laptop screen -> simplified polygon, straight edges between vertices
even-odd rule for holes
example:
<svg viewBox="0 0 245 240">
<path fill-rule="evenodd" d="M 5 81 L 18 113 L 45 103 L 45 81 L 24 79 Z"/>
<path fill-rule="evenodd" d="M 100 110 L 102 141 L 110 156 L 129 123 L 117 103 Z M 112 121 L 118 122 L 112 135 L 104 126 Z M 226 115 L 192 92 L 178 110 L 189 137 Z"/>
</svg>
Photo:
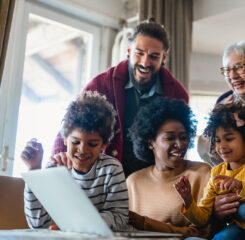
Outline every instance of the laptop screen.
<svg viewBox="0 0 245 240">
<path fill-rule="evenodd" d="M 33 170 L 22 174 L 24 180 L 44 207 L 51 217 L 62 231 L 67 231 L 85 233 L 93 234 L 103 236 L 113 236 L 113 233 L 102 218 L 83 190 L 75 181 L 65 167 L 57 167 L 41 170 Z"/>
</svg>

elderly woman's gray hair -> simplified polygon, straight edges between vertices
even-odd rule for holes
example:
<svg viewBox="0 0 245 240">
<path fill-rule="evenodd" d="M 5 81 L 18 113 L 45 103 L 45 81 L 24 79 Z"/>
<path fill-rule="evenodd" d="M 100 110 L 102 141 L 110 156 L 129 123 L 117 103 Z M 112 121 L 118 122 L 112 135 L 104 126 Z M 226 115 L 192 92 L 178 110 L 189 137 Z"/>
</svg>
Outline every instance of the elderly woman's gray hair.
<svg viewBox="0 0 245 240">
<path fill-rule="evenodd" d="M 239 41 L 241 42 L 237 42 L 231 45 L 224 50 L 223 57 L 223 65 L 224 65 L 226 61 L 229 54 L 233 52 L 234 52 L 238 55 L 243 56 L 245 59 L 245 41 Z"/>
</svg>

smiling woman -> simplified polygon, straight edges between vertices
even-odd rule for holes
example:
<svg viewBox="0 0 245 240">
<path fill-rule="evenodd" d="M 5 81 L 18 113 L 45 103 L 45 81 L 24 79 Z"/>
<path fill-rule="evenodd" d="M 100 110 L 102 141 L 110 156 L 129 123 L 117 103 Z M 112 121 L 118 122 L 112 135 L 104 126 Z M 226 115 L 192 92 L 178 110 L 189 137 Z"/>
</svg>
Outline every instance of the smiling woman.
<svg viewBox="0 0 245 240">
<path fill-rule="evenodd" d="M 221 74 L 223 74 L 228 84 L 231 89 L 230 91 L 225 93 L 218 98 L 217 102 L 225 103 L 236 102 L 241 102 L 245 105 L 245 41 L 241 41 L 233 44 L 225 49 L 223 55 L 223 67 L 220 68 Z"/>
<path fill-rule="evenodd" d="M 203 190 L 208 180 L 211 167 L 208 164 L 186 160 L 184 158 L 189 146 L 193 146 L 193 139 L 196 133 L 196 121 L 191 110 L 183 101 L 158 98 L 140 109 L 130 130 L 130 136 L 133 142 L 134 151 L 137 157 L 143 161 L 150 162 L 151 166 L 135 172 L 127 178 L 127 183 L 129 195 L 130 222 L 137 228 L 143 230 L 182 233 L 185 237 L 192 236 L 208 237 L 210 233 L 210 225 L 203 228 L 198 228 L 192 225 L 180 212 L 182 203 L 172 185 L 178 180 L 180 176 L 188 176 L 193 190 L 194 200 L 199 201 L 202 196 Z"/>
<path fill-rule="evenodd" d="M 156 168 L 160 171 L 177 168 L 180 164 L 181 165 L 189 144 L 189 138 L 184 127 L 182 123 L 176 120 L 169 119 L 165 121 L 158 130 L 157 135 L 154 140 L 149 140 L 149 148 L 153 151 L 155 158 L 155 164 Z"/>
</svg>

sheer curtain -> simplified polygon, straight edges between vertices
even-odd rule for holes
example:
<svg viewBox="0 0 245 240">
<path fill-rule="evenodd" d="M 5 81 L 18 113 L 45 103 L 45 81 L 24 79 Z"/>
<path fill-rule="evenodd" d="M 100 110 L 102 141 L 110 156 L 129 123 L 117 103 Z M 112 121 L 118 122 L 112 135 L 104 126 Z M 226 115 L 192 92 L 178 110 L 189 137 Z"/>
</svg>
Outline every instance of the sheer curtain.
<svg viewBox="0 0 245 240">
<path fill-rule="evenodd" d="M 192 38 L 192 25 L 193 15 L 192 8 L 193 4 L 192 0 L 139 0 L 139 17 L 140 21 L 144 20 L 150 17 L 154 17 L 158 23 L 163 24 L 169 34 L 171 44 L 170 45 L 170 50 L 168 58 L 168 61 L 166 66 L 175 77 L 184 85 L 187 90 L 189 89 L 189 73 L 190 61 Z"/>
<path fill-rule="evenodd" d="M 2 74 L 3 72 L 6 54 L 9 36 L 12 19 L 15 1 L 16 0 L 0 0 L 0 86 L 1 84 Z"/>
</svg>

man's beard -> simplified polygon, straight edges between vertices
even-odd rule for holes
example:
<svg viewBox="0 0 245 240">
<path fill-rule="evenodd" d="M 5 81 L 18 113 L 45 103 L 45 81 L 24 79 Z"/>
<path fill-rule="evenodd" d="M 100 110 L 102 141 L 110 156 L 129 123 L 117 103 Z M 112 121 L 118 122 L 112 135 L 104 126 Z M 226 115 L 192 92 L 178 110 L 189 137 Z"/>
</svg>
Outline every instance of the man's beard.
<svg viewBox="0 0 245 240">
<path fill-rule="evenodd" d="M 151 79 L 145 83 L 143 83 L 144 79 L 145 78 L 140 79 L 140 81 L 136 81 L 134 75 L 134 70 L 136 71 L 138 69 L 145 69 L 149 70 L 153 72 L 154 70 L 154 68 L 152 67 L 146 67 L 146 68 L 139 64 L 135 64 L 134 69 L 133 69 L 131 64 L 129 62 L 129 73 L 131 76 L 132 82 L 135 88 L 138 90 L 142 93 L 144 93 L 150 90 L 151 88 L 155 83 L 157 79 L 158 72 L 153 73 Z"/>
</svg>

